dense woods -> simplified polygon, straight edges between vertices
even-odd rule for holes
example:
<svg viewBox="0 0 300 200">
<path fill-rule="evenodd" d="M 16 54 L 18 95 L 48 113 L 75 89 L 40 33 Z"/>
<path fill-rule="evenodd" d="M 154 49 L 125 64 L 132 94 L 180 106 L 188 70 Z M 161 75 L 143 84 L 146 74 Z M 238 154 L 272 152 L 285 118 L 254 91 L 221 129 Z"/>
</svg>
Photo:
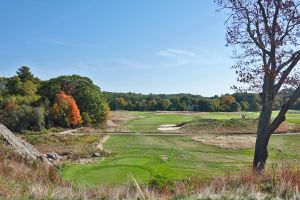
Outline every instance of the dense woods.
<svg viewBox="0 0 300 200">
<path fill-rule="evenodd" d="M 62 76 L 45 81 L 43 81 L 33 75 L 28 67 L 21 67 L 17 72 L 15 76 L 8 78 L 0 77 L 0 123 L 2 123 L 14 131 L 33 130 L 39 131 L 46 128 L 57 127 L 77 127 L 81 125 L 99 125 L 106 121 L 109 112 L 109 108 L 98 86 L 94 85 L 92 81 L 88 78 L 76 75 L 68 76 Z"/>
<path fill-rule="evenodd" d="M 158 110 L 163 111 L 190 111 L 213 112 L 226 112 L 249 111 L 259 111 L 261 107 L 261 101 L 259 95 L 255 93 L 241 93 L 227 94 L 219 96 L 208 97 L 204 97 L 200 95 L 184 94 L 151 94 L 147 95 L 132 93 L 120 93 L 104 92 L 109 104 L 111 110 L 119 110 L 142 111 L 154 111 Z M 281 91 L 275 101 L 274 106 L 274 110 L 279 110 L 288 97 L 293 93 L 293 89 L 286 89 Z M 294 104 L 293 109 L 300 109 L 300 101 L 298 101 Z"/>
</svg>

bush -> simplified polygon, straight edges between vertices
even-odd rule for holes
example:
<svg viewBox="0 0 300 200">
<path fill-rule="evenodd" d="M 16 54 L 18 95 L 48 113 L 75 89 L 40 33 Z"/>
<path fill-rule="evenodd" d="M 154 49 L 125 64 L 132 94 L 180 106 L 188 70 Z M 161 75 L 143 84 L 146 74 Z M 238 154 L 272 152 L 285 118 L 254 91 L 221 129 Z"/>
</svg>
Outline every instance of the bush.
<svg viewBox="0 0 300 200">
<path fill-rule="evenodd" d="M 0 122 L 7 126 L 10 130 L 15 131 L 21 132 L 25 130 L 32 130 L 39 131 L 43 129 L 44 127 L 44 112 L 42 108 L 34 108 L 30 106 L 24 105 L 22 105 L 22 106 L 16 109 L 5 109 L 0 111 Z"/>
<path fill-rule="evenodd" d="M 85 126 L 90 126 L 92 122 L 92 120 L 90 116 L 87 112 L 83 112 L 82 115 L 82 119 L 84 127 Z"/>
</svg>

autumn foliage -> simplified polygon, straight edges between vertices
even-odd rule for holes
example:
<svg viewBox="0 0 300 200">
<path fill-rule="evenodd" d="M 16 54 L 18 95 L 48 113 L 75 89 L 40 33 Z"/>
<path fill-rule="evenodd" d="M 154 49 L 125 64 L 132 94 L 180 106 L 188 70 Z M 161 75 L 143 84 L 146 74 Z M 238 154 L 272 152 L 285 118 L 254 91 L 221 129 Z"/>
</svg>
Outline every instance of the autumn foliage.
<svg viewBox="0 0 300 200">
<path fill-rule="evenodd" d="M 82 123 L 82 119 L 80 113 L 80 111 L 73 97 L 64 93 L 63 91 L 60 91 L 56 96 L 55 102 L 52 109 L 53 116 L 60 125 L 65 125 L 69 127 L 75 127 L 81 124 Z"/>
</svg>

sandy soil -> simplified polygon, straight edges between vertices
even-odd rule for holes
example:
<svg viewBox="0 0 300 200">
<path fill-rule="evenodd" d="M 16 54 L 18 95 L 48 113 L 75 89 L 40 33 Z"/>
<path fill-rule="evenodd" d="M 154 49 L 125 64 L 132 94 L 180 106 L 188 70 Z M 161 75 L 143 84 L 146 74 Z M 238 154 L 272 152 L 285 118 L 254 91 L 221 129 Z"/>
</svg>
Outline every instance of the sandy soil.
<svg viewBox="0 0 300 200">
<path fill-rule="evenodd" d="M 159 125 L 161 126 L 157 129 L 160 131 L 172 131 L 180 129 L 182 127 L 179 127 L 175 124 L 167 124 L 163 125 Z"/>
<path fill-rule="evenodd" d="M 110 135 L 105 135 L 99 142 L 97 146 L 96 145 L 96 149 L 98 149 L 102 151 L 103 150 L 104 150 L 103 144 L 109 139 Z"/>
<path fill-rule="evenodd" d="M 124 132 L 128 131 L 126 126 L 124 126 L 124 123 L 129 120 L 131 119 L 140 118 L 141 116 L 136 115 L 129 113 L 125 111 L 111 111 L 111 113 L 108 121 L 107 122 L 107 131 L 110 132 Z"/>
</svg>

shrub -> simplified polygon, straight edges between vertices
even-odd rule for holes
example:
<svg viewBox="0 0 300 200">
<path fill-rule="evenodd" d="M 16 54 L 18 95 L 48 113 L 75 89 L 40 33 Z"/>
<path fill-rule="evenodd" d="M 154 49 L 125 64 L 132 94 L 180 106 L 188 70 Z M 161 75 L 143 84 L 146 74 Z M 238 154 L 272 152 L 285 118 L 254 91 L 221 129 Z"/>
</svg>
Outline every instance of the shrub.
<svg viewBox="0 0 300 200">
<path fill-rule="evenodd" d="M 82 119 L 84 127 L 85 126 L 90 126 L 92 122 L 92 120 L 90 116 L 87 112 L 83 112 L 82 115 Z"/>
</svg>

